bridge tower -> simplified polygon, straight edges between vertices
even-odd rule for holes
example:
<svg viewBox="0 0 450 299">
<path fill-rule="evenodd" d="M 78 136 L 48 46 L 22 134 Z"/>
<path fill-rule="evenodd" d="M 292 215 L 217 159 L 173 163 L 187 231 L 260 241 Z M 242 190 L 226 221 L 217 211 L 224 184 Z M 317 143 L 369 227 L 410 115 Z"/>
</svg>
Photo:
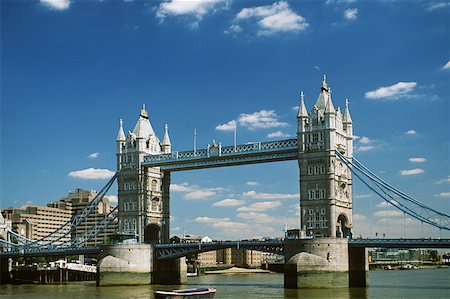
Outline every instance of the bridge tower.
<svg viewBox="0 0 450 299">
<path fill-rule="evenodd" d="M 125 239 L 133 236 L 137 237 L 139 243 L 151 243 L 158 242 L 163 238 L 162 231 L 166 231 L 165 227 L 169 222 L 169 211 L 164 211 L 163 195 L 162 188 L 164 176 L 158 167 L 149 168 L 141 166 L 145 156 L 154 155 L 171 152 L 171 145 L 167 126 L 162 144 L 154 131 L 149 120 L 148 113 L 144 105 L 140 112 L 138 120 L 132 132 L 124 133 L 122 119 L 120 125 L 117 141 L 118 204 L 119 208 L 118 218 L 119 220 L 119 226 L 118 235 Z"/>
<path fill-rule="evenodd" d="M 352 177 L 351 172 L 335 154 L 336 149 L 350 160 L 353 154 L 353 134 L 352 121 L 348 106 L 348 100 L 346 100 L 345 109 L 343 115 L 340 108 L 335 109 L 331 96 L 331 90 L 326 81 L 325 74 L 321 89 L 315 104 L 308 113 L 305 105 L 303 91 L 301 95 L 300 104 L 297 119 L 298 125 L 300 188 L 301 229 L 308 235 L 319 237 L 351 237 L 352 233 Z"/>
</svg>

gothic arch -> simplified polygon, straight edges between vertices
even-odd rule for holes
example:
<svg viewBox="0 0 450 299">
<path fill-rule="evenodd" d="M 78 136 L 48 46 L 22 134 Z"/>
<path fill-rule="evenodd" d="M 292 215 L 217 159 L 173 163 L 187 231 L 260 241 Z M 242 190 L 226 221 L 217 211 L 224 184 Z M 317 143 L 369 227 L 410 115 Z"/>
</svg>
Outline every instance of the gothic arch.
<svg viewBox="0 0 450 299">
<path fill-rule="evenodd" d="M 338 216 L 336 226 L 336 237 L 349 238 L 353 237 L 352 236 L 351 228 L 349 222 L 348 217 L 344 214 L 343 213 Z"/>
<path fill-rule="evenodd" d="M 145 227 L 144 234 L 144 243 L 149 244 L 159 243 L 160 237 L 160 230 L 161 230 L 160 226 L 154 223 L 150 223 Z"/>
</svg>

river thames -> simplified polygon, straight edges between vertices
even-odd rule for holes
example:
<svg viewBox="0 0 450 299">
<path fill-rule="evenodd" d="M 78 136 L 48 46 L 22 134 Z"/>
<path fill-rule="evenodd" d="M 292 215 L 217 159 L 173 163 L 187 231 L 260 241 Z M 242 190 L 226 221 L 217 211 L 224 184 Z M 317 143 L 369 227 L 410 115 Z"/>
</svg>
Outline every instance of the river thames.
<svg viewBox="0 0 450 299">
<path fill-rule="evenodd" d="M 326 288 L 320 287 L 307 289 L 289 290 L 283 288 L 283 275 L 278 273 L 269 274 L 265 273 L 257 274 L 209 275 L 188 278 L 188 284 L 182 288 L 205 287 L 217 288 L 216 298 L 238 298 L 243 297 L 247 299 L 254 298 L 450 298 L 450 268 L 442 268 L 440 269 L 424 269 L 404 271 L 392 271 L 374 270 L 369 272 L 368 280 L 369 286 L 365 289 L 350 288 L 343 286 L 334 286 L 334 288 Z M 96 287 L 94 282 L 75 282 L 64 284 L 42 285 L 37 284 L 19 285 L 2 285 L 0 295 L 1 299 L 12 298 L 104 298 L 154 298 L 154 291 L 163 289 L 167 290 L 180 288 L 180 286 L 130 286 Z"/>
</svg>

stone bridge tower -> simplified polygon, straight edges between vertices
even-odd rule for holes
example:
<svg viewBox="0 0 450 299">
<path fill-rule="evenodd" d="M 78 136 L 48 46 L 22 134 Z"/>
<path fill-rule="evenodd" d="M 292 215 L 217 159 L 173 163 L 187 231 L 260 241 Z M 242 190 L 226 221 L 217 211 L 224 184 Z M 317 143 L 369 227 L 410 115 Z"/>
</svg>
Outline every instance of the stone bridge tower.
<svg viewBox="0 0 450 299">
<path fill-rule="evenodd" d="M 169 212 L 164 210 L 162 186 L 163 176 L 159 168 L 145 168 L 141 165 L 145 156 L 171 152 L 171 145 L 167 127 L 166 125 L 165 135 L 162 144 L 153 130 L 148 115 L 144 105 L 140 112 L 138 120 L 132 132 L 130 131 L 125 135 L 123 128 L 123 124 L 121 119 L 117 142 L 118 201 L 119 211 L 118 215 L 119 223 L 118 235 L 124 239 L 132 237 L 137 237 L 139 243 L 149 243 L 158 242 L 162 239 L 161 232 L 168 223 L 168 218 Z"/>
<path fill-rule="evenodd" d="M 325 74 L 317 101 L 308 114 L 305 106 L 303 92 L 301 96 L 301 100 L 297 117 L 298 125 L 299 155 L 301 228 L 308 235 L 319 237 L 351 237 L 352 233 L 352 173 L 335 154 L 336 149 L 350 160 L 353 154 L 353 134 L 352 121 L 348 107 L 348 100 L 346 100 L 345 109 L 343 115 L 340 108 L 335 109 L 331 96 L 331 91 L 327 84 Z"/>
</svg>

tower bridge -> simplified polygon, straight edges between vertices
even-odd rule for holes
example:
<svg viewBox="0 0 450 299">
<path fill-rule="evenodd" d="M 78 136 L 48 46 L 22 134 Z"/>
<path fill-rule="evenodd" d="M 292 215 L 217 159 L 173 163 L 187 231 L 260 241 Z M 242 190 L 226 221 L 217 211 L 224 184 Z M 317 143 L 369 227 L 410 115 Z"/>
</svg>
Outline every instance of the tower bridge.
<svg viewBox="0 0 450 299">
<path fill-rule="evenodd" d="M 230 146 L 223 146 L 214 142 L 203 149 L 184 151 L 173 151 L 167 125 L 162 143 L 153 129 L 145 106 L 141 109 L 138 120 L 133 130 L 125 134 L 121 119 L 116 141 L 117 149 L 117 172 L 95 200 L 61 228 L 38 241 L 27 240 L 18 235 L 11 234 L 15 242 L 0 240 L 4 252 L 0 252 L 1 272 L 5 270 L 4 257 L 71 253 L 87 251 L 99 253 L 100 285 L 117 284 L 166 283 L 175 284 L 185 281 L 185 264 L 182 258 L 190 253 L 196 253 L 221 248 L 244 248 L 281 253 L 285 256 L 285 287 L 295 287 L 299 285 L 299 273 L 334 272 L 349 272 L 349 284 L 355 286 L 365 286 L 368 268 L 366 247 L 450 248 L 450 240 L 378 239 L 352 239 L 353 232 L 352 211 L 353 207 L 352 184 L 353 174 L 383 199 L 406 214 L 441 229 L 450 230 L 450 215 L 435 210 L 410 197 L 379 178 L 353 157 L 353 124 L 347 99 L 343 110 L 334 106 L 325 76 L 317 100 L 308 113 L 303 93 L 301 93 L 297 121 L 297 138 L 266 142 L 259 142 Z M 256 242 L 221 242 L 186 244 L 169 244 L 170 222 L 170 181 L 172 172 L 199 169 L 281 161 L 296 160 L 299 166 L 300 188 L 300 230 L 308 237 L 295 240 Z M 61 238 L 77 228 L 111 186 L 116 178 L 118 185 L 118 207 L 80 238 L 62 242 Z M 81 246 L 117 217 L 119 221 L 118 236 L 124 239 L 136 238 L 137 244 L 127 244 L 113 245 L 102 248 L 86 248 Z M 130 272 L 135 280 L 131 282 L 125 279 Z"/>
</svg>

